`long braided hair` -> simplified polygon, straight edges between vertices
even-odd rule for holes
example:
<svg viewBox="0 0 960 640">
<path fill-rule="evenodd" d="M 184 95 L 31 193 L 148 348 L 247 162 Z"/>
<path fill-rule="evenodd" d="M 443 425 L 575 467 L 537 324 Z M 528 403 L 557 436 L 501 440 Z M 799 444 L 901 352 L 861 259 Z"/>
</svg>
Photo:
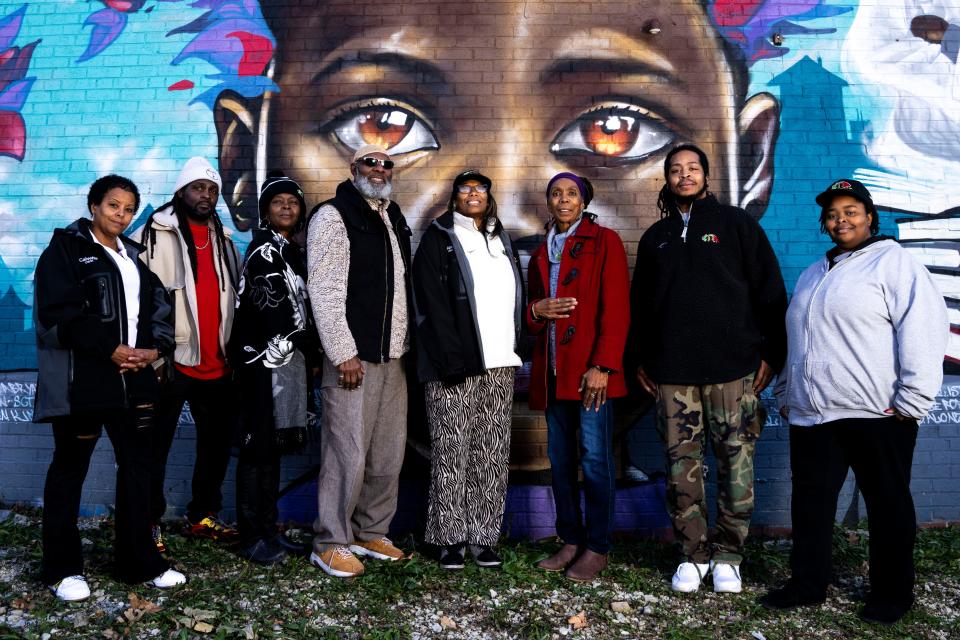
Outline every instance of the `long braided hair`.
<svg viewBox="0 0 960 640">
<path fill-rule="evenodd" d="M 661 219 L 670 215 L 671 213 L 679 211 L 679 206 L 675 195 L 669 186 L 669 169 L 672 158 L 681 151 L 691 151 L 698 155 L 700 163 L 703 168 L 705 178 L 709 176 L 709 161 L 705 152 L 696 145 L 689 143 L 685 143 L 673 147 L 668 153 L 664 161 L 664 183 L 658 195 L 657 204 Z"/>
<path fill-rule="evenodd" d="M 154 215 L 171 207 L 178 221 L 178 225 L 186 246 L 195 283 L 197 279 L 197 251 L 186 211 L 187 207 L 179 193 L 175 193 L 172 199 L 155 210 L 151 212 L 145 223 L 147 245 L 149 258 L 153 259 L 156 242 L 156 231 L 152 226 Z M 237 290 L 237 284 L 233 270 L 228 267 L 228 256 L 227 243 L 222 223 L 217 213 L 215 211 L 210 215 L 214 225 L 214 234 L 218 249 L 218 258 L 221 273 L 226 273 L 233 289 Z M 221 278 L 221 290 L 226 292 L 225 280 Z"/>
</svg>

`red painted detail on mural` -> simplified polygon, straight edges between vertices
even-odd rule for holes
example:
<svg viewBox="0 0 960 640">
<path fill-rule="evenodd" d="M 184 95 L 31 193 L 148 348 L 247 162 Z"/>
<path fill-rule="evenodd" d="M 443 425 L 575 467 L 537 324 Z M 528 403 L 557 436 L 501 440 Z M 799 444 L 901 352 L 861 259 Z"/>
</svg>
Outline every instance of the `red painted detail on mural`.
<svg viewBox="0 0 960 640">
<path fill-rule="evenodd" d="M 108 7 L 116 11 L 123 13 L 131 13 L 140 9 L 145 4 L 145 0 L 101 0 Z"/>
<path fill-rule="evenodd" d="M 168 87 L 168 91 L 178 91 L 191 89 L 195 86 L 194 82 L 185 79 L 177 82 L 173 84 Z"/>
<path fill-rule="evenodd" d="M 767 0 L 716 0 L 712 6 L 712 13 L 717 24 L 722 27 L 735 27 L 745 25 L 761 7 Z"/>
<path fill-rule="evenodd" d="M 18 112 L 12 111 L 0 111 L 0 156 L 6 156 L 11 157 L 19 161 L 23 160 L 25 149 L 25 140 L 26 134 L 24 121 L 22 117 Z"/>
<path fill-rule="evenodd" d="M 273 55 L 273 46 L 271 41 L 266 37 L 243 31 L 234 31 L 226 36 L 238 39 L 243 47 L 243 55 L 238 65 L 238 73 L 239 77 L 261 75 L 269 62 Z"/>
</svg>

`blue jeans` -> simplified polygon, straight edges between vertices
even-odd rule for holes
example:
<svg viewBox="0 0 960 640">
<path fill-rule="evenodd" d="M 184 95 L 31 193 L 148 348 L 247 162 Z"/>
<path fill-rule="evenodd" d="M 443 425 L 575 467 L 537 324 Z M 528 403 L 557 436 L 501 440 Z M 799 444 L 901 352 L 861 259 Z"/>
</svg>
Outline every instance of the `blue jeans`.
<svg viewBox="0 0 960 640">
<path fill-rule="evenodd" d="M 613 426 L 612 402 L 606 402 L 599 412 L 584 409 L 581 402 L 562 400 L 550 397 L 546 411 L 548 430 L 548 453 L 551 464 L 552 483 L 557 516 L 556 527 L 558 536 L 566 543 L 583 546 L 597 553 L 604 554 L 609 552 L 615 492 L 615 469 L 612 440 Z M 583 470 L 586 516 L 585 524 L 581 505 L 578 478 L 578 461 Z M 579 443 L 576 437 L 579 427 Z"/>
</svg>

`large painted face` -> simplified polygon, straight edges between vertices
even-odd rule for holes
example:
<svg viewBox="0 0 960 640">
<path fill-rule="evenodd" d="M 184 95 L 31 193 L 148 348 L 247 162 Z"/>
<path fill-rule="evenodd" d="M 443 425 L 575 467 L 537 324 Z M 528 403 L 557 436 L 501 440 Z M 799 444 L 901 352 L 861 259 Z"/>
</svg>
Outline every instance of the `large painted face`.
<svg viewBox="0 0 960 640">
<path fill-rule="evenodd" d="M 404 11 L 379 11 L 375 0 L 319 3 L 318 8 L 298 9 L 263 0 L 264 12 L 277 37 L 279 52 L 274 77 L 282 92 L 251 101 L 229 93 L 218 100 L 217 119 L 227 200 L 237 215 L 240 202 L 256 202 L 249 192 L 259 180 L 250 165 L 254 156 L 267 158 L 259 173 L 272 166 L 289 166 L 312 202 L 331 196 L 354 149 L 370 143 L 386 146 L 402 179 L 393 194 L 415 226 L 423 226 L 444 209 L 450 178 L 466 166 L 480 167 L 498 186 L 500 218 L 529 247 L 548 217 L 542 191 L 549 177 L 565 169 L 588 177 L 597 189 L 600 221 L 633 242 L 658 217 L 654 204 L 663 180 L 661 168 L 666 151 L 684 140 L 699 144 L 716 162 L 714 191 L 725 201 L 752 206 L 752 214 L 761 215 L 769 191 L 773 144 L 779 113 L 774 99 L 765 93 L 744 103 L 721 43 L 699 3 L 598 1 L 588 13 L 573 12 L 567 3 L 464 2 L 457 5 L 457 20 L 469 22 L 468 34 L 452 28 L 447 4 L 422 2 L 406 5 Z M 656 16 L 670 16 L 657 36 L 645 32 L 643 25 Z M 249 145 L 265 144 L 264 154 L 250 154 Z M 741 193 L 739 185 L 752 177 L 750 194 Z"/>
</svg>

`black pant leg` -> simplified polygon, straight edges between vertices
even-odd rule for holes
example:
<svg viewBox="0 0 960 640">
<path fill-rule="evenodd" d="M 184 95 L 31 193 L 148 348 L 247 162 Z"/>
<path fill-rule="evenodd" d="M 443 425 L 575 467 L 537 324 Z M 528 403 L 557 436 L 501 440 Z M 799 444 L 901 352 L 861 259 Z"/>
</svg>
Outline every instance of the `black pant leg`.
<svg viewBox="0 0 960 640">
<path fill-rule="evenodd" d="M 910 488 L 913 455 L 918 429 L 916 421 L 891 418 L 861 420 L 856 430 L 850 432 L 847 446 L 851 453 L 851 463 L 866 505 L 870 538 L 869 550 L 871 591 L 868 601 L 885 606 L 912 607 L 915 578 L 913 555 L 917 526 L 915 510 Z"/>
<path fill-rule="evenodd" d="M 270 538 L 277 532 L 276 525 L 278 515 L 277 502 L 279 491 L 280 459 L 278 455 L 274 457 L 250 454 L 242 450 L 238 459 L 236 476 L 237 514 L 237 526 L 240 537 L 241 544 L 248 545 L 258 540 Z"/>
<path fill-rule="evenodd" d="M 192 499 L 187 508 L 187 516 L 193 523 L 211 513 L 218 514 L 222 507 L 222 486 L 229 462 L 236 412 L 236 400 L 230 375 L 214 380 L 189 380 L 186 395 L 196 427 L 196 454 L 192 482 Z"/>
<path fill-rule="evenodd" d="M 154 424 L 152 431 L 149 498 L 150 504 L 150 518 L 152 523 L 158 523 L 166 512 L 165 480 L 167 461 L 186 397 L 186 376 L 175 370 L 171 378 L 162 383 L 160 397 L 155 407 Z M 174 366 L 171 362 L 165 366 Z"/>
<path fill-rule="evenodd" d="M 823 597 L 832 577 L 832 539 L 837 507 L 838 496 L 847 475 L 848 467 L 846 456 L 836 437 L 836 422 L 808 427 L 790 426 L 790 454 L 792 478 L 791 514 L 793 534 L 793 546 L 791 554 L 792 580 L 801 591 L 813 598 Z"/>
<path fill-rule="evenodd" d="M 117 469 L 116 481 L 115 540 L 114 551 L 115 573 L 120 580 L 129 583 L 142 582 L 157 577 L 169 568 L 169 564 L 163 559 L 152 539 L 150 529 L 152 522 L 149 496 L 151 483 L 150 473 L 153 408 L 136 408 L 118 413 L 104 424 L 113 446 Z"/>
<path fill-rule="evenodd" d="M 42 519 L 42 579 L 45 584 L 52 585 L 69 576 L 83 574 L 82 545 L 77 525 L 82 489 L 92 455 L 99 437 L 100 425 L 94 418 L 63 417 L 53 420 L 54 453 L 46 478 L 44 490 L 44 505 Z M 84 438 L 78 438 L 78 434 L 88 436 Z"/>
</svg>

